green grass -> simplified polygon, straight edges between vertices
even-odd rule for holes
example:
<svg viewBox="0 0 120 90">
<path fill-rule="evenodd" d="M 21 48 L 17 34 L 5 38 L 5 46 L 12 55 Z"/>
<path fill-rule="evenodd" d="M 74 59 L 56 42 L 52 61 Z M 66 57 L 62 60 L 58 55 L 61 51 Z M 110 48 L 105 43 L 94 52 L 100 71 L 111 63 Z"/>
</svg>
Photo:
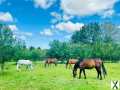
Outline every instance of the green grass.
<svg viewBox="0 0 120 90">
<path fill-rule="evenodd" d="M 31 72 L 22 68 L 23 70 L 19 72 L 17 71 L 16 70 L 16 66 L 12 63 L 7 63 L 5 72 L 4 73 L 0 73 L 0 90 L 111 90 L 111 88 L 110 84 L 111 80 L 120 80 L 120 64 L 114 63 L 105 63 L 106 68 L 108 73 L 108 75 L 105 79 L 101 80 L 96 79 L 96 73 L 95 69 L 89 70 L 86 71 L 87 77 L 87 79 L 82 78 L 80 79 L 73 79 L 72 76 L 72 70 L 68 69 L 65 68 L 65 65 L 58 65 L 58 67 L 57 68 L 53 67 L 53 66 L 49 68 L 45 68 L 38 63 L 35 63 L 34 66 L 34 70 L 32 71 Z"/>
</svg>

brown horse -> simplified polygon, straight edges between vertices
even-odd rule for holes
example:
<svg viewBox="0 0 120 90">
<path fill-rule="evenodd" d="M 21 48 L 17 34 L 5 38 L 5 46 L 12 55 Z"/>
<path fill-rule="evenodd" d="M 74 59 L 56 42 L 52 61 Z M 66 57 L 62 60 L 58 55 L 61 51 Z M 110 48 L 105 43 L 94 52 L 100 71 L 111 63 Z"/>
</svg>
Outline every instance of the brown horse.
<svg viewBox="0 0 120 90">
<path fill-rule="evenodd" d="M 67 68 L 69 64 L 69 68 L 72 68 L 72 64 L 74 64 L 79 60 L 75 59 L 69 59 L 66 63 L 66 68 Z"/>
<path fill-rule="evenodd" d="M 45 62 L 45 68 L 47 65 L 50 66 L 50 64 L 55 64 L 53 65 L 57 66 L 57 59 L 55 58 L 48 58 Z"/>
<path fill-rule="evenodd" d="M 97 72 L 97 77 L 98 79 L 100 75 L 100 81 L 102 78 L 102 70 L 103 72 L 104 78 L 106 74 L 107 76 L 107 73 L 102 60 L 100 59 L 83 59 L 81 62 L 80 60 L 74 65 L 73 72 L 73 77 L 75 78 L 77 74 L 77 69 L 79 68 L 80 69 L 79 76 L 79 80 L 81 78 L 81 74 L 83 70 L 84 78 L 86 79 L 85 69 L 90 69 L 95 68 Z"/>
</svg>

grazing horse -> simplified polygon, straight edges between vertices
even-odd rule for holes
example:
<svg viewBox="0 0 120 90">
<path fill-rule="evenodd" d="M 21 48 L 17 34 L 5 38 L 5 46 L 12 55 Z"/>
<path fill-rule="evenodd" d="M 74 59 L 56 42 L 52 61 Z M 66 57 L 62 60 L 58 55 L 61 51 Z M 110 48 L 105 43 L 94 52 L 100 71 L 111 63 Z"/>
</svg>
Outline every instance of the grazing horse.
<svg viewBox="0 0 120 90">
<path fill-rule="evenodd" d="M 105 69 L 103 61 L 100 59 L 83 59 L 82 61 L 80 60 L 74 65 L 73 72 L 73 77 L 75 78 L 77 74 L 77 69 L 79 68 L 80 69 L 79 76 L 79 80 L 81 78 L 81 74 L 83 70 L 84 78 L 86 79 L 85 69 L 90 69 L 95 68 L 97 72 L 97 79 L 98 77 L 98 80 L 100 75 L 100 80 L 102 80 L 102 72 L 103 70 L 104 79 L 106 74 L 107 75 L 106 69 Z"/>
<path fill-rule="evenodd" d="M 69 68 L 72 68 L 72 64 L 74 64 L 79 60 L 75 59 L 69 59 L 66 63 L 66 68 L 67 68 L 69 64 Z"/>
<path fill-rule="evenodd" d="M 18 60 L 17 65 L 17 69 L 18 71 L 21 65 L 26 65 L 29 70 L 32 70 L 33 69 L 32 65 L 32 61 L 28 60 Z"/>
<path fill-rule="evenodd" d="M 48 64 L 48 66 L 51 64 L 55 64 L 53 65 L 57 66 L 57 59 L 55 58 L 48 58 L 45 62 L 45 68 Z"/>
</svg>

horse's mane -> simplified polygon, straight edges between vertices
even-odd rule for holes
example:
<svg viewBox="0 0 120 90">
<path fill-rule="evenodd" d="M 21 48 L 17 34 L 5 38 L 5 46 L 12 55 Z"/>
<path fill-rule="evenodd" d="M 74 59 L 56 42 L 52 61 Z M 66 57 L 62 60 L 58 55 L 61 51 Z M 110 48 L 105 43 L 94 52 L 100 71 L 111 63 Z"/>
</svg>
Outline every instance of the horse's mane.
<svg viewBox="0 0 120 90">
<path fill-rule="evenodd" d="M 84 59 L 83 58 L 79 58 L 77 62 L 75 64 L 73 68 L 74 69 L 75 69 L 79 68 L 80 64 Z"/>
</svg>

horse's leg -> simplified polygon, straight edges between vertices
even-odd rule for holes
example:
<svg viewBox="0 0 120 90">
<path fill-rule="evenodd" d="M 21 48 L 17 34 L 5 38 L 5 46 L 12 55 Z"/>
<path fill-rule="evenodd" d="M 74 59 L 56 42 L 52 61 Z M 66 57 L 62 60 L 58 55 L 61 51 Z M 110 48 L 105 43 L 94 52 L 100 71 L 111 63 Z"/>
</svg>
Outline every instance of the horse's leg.
<svg viewBox="0 0 120 90">
<path fill-rule="evenodd" d="M 30 68 L 32 71 L 33 67 L 32 64 L 30 64 Z"/>
<path fill-rule="evenodd" d="M 48 67 L 50 67 L 50 63 L 48 63 Z"/>
<path fill-rule="evenodd" d="M 100 80 L 102 80 L 102 78 L 101 67 L 98 68 L 98 69 L 100 77 Z"/>
<path fill-rule="evenodd" d="M 19 65 L 18 63 L 16 69 L 19 70 Z"/>
<path fill-rule="evenodd" d="M 26 70 L 29 69 L 29 65 L 30 64 L 26 65 Z"/>
<path fill-rule="evenodd" d="M 46 69 L 46 65 L 47 65 L 45 62 L 44 66 Z"/>
<path fill-rule="evenodd" d="M 29 71 L 31 67 L 30 68 L 30 64 L 29 65 L 28 63 L 27 68 Z"/>
<path fill-rule="evenodd" d="M 27 65 L 27 69 L 30 70 L 30 65 Z"/>
<path fill-rule="evenodd" d="M 86 76 L 85 69 L 83 69 L 84 78 L 86 79 Z"/>
<path fill-rule="evenodd" d="M 79 80 L 81 77 L 82 69 L 80 69 L 79 74 Z"/>
<path fill-rule="evenodd" d="M 54 67 L 56 67 L 56 63 L 54 63 Z"/>
<path fill-rule="evenodd" d="M 57 66 L 57 63 L 55 63 L 55 66 Z"/>
<path fill-rule="evenodd" d="M 46 67 L 48 67 L 49 66 L 47 62 Z"/>
<path fill-rule="evenodd" d="M 97 72 L 97 77 L 99 80 L 99 72 L 98 67 L 95 67 L 95 68 Z"/>
<path fill-rule="evenodd" d="M 66 70 L 68 66 L 68 65 L 67 63 L 66 66 Z"/>
<path fill-rule="evenodd" d="M 72 64 L 69 64 L 69 68 L 70 70 L 70 65 Z"/>
<path fill-rule="evenodd" d="M 72 68 L 72 63 L 71 65 L 71 70 Z"/>
<path fill-rule="evenodd" d="M 72 63 L 70 68 L 71 70 L 72 68 Z"/>
<path fill-rule="evenodd" d="M 71 63 L 69 69 L 73 68 L 72 67 L 72 64 Z"/>
</svg>

